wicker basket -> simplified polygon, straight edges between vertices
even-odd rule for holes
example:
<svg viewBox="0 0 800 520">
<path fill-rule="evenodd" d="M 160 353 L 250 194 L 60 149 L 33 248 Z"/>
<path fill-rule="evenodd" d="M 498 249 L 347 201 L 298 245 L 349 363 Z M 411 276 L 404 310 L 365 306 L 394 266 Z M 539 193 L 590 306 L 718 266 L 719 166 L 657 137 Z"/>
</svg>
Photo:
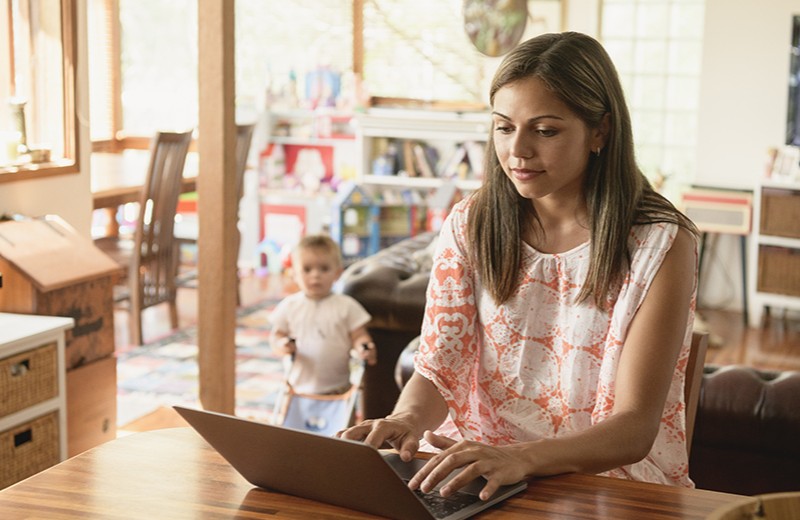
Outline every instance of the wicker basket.
<svg viewBox="0 0 800 520">
<path fill-rule="evenodd" d="M 0 489 L 8 486 L 58 463 L 60 459 L 59 452 L 59 433 L 58 412 L 53 412 L 0 433 Z"/>
<path fill-rule="evenodd" d="M 757 289 L 762 292 L 792 296 L 800 296 L 800 250 L 771 246 L 760 246 L 758 257 L 758 272 Z"/>
<path fill-rule="evenodd" d="M 58 388 L 57 351 L 55 342 L 35 349 L 5 358 L 0 360 L 0 417 L 6 416 L 35 404 L 57 396 Z"/>
<path fill-rule="evenodd" d="M 800 191 L 793 191 L 782 189 L 766 189 L 762 190 L 761 207 L 760 230 L 762 235 L 769 235 L 796 238 L 800 238 Z"/>
</svg>

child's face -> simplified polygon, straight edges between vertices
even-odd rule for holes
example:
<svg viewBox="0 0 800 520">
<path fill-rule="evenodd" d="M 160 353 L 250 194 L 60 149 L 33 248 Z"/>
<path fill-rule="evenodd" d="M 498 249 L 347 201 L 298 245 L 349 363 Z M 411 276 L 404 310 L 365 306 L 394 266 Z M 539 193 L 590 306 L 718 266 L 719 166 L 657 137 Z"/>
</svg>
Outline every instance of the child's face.
<svg viewBox="0 0 800 520">
<path fill-rule="evenodd" d="M 341 276 L 342 269 L 336 257 L 328 252 L 307 248 L 296 251 L 293 261 L 293 267 L 297 284 L 306 296 L 313 299 L 320 299 L 330 294 L 333 284 Z"/>
</svg>

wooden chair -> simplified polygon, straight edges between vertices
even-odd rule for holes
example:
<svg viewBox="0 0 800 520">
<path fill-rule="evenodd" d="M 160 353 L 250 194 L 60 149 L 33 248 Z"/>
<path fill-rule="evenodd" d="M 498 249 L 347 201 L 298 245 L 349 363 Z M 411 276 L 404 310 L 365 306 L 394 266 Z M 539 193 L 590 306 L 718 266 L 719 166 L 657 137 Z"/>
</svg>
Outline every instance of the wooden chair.
<svg viewBox="0 0 800 520">
<path fill-rule="evenodd" d="M 690 453 L 694 427 L 701 387 L 703 371 L 708 343 L 709 333 L 693 332 L 690 350 L 685 373 L 684 395 L 685 403 L 686 439 L 687 453 Z"/>
<path fill-rule="evenodd" d="M 236 185 L 238 196 L 238 200 L 241 200 L 244 190 L 244 177 L 255 124 L 244 124 L 242 125 L 237 125 L 236 148 Z M 197 269 L 191 269 L 184 272 L 180 272 L 180 265 L 176 265 L 176 286 L 183 288 L 196 288 L 197 274 Z M 197 229 L 185 229 L 180 227 L 175 229 L 175 237 L 179 245 L 197 245 Z M 237 229 L 236 251 L 238 251 L 241 240 L 240 234 Z M 237 292 L 237 298 L 239 304 L 242 299 Z"/>
<path fill-rule="evenodd" d="M 115 288 L 115 304 L 127 302 L 126 307 L 130 314 L 129 326 L 131 344 L 142 345 L 142 325 L 141 314 L 144 309 L 163 303 L 169 303 L 170 322 L 173 329 L 178 328 L 175 276 L 178 251 L 172 234 L 184 167 L 193 131 L 181 133 L 158 132 L 151 141 L 149 166 L 145 183 L 141 191 L 139 213 L 133 240 L 116 237 L 105 237 L 95 240 L 96 245 L 123 266 L 127 267 L 127 277 L 123 280 L 124 284 Z"/>
<path fill-rule="evenodd" d="M 800 491 L 763 494 L 745 498 L 714 510 L 706 519 L 710 520 L 795 520 L 800 518 Z"/>
</svg>

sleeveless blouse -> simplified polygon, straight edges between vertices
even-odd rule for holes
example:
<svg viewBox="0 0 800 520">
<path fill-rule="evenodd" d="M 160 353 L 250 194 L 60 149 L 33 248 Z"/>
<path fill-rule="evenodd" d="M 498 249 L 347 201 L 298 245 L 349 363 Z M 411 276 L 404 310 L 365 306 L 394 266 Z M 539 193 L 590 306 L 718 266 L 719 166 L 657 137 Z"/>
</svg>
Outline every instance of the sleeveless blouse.
<svg viewBox="0 0 800 520">
<path fill-rule="evenodd" d="M 629 327 L 679 229 L 673 224 L 654 224 L 635 226 L 630 235 L 631 267 L 615 298 L 610 299 L 605 311 L 597 308 L 592 299 L 575 304 L 588 270 L 590 247 L 588 242 L 561 254 L 544 254 L 524 243 L 521 282 L 511 299 L 498 307 L 483 286 L 467 255 L 466 228 L 469 197 L 456 205 L 441 228 L 429 285 L 420 346 L 415 358 L 415 369 L 436 386 L 448 405 L 449 417 L 437 433 L 499 446 L 545 438 L 554 438 L 585 430 L 612 415 L 617 368 Z M 692 332 L 695 302 L 693 295 L 683 343 L 672 378 L 657 436 L 649 454 L 637 463 L 607 471 L 605 475 L 640 481 L 691 487 L 685 436 L 684 383 Z"/>
</svg>

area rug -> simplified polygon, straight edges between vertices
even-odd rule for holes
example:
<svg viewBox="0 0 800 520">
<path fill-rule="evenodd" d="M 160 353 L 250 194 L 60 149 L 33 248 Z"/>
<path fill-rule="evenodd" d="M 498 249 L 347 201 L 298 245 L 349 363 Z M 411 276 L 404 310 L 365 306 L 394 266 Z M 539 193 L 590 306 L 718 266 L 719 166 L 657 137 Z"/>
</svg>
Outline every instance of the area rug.
<svg viewBox="0 0 800 520">
<path fill-rule="evenodd" d="M 118 406 L 117 423 L 119 428 L 160 408 L 175 405 L 198 406 L 197 327 L 191 326 L 142 346 L 136 346 L 117 353 Z M 241 308 L 237 312 L 237 325 L 235 334 L 236 354 L 236 415 L 262 421 L 270 421 L 283 383 L 283 365 L 279 357 L 272 353 L 269 344 L 270 326 L 268 322 L 269 314 L 276 304 L 277 300 L 265 300 L 256 304 Z"/>
</svg>

